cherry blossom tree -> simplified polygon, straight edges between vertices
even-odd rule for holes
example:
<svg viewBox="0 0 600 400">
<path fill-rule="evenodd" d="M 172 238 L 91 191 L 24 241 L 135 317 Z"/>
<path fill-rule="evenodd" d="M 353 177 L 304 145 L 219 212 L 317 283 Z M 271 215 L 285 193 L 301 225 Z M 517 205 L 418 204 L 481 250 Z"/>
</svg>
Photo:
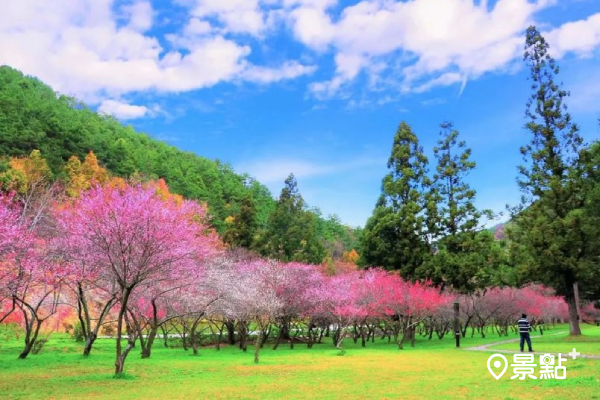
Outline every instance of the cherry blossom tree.
<svg viewBox="0 0 600 400">
<path fill-rule="evenodd" d="M 543 333 L 545 324 L 568 319 L 568 309 L 563 297 L 555 296 L 552 289 L 539 285 L 530 285 L 522 288 L 502 287 L 493 287 L 478 291 L 468 295 L 464 295 L 460 297 L 463 328 L 463 337 L 470 324 L 472 331 L 472 336 L 477 330 L 484 337 L 489 327 L 495 329 L 500 336 L 507 336 L 510 329 L 516 332 L 516 321 L 522 313 L 527 314 L 531 321 L 533 327 Z"/>
<path fill-rule="evenodd" d="M 358 301 L 366 310 L 367 315 L 378 316 L 383 319 L 391 326 L 392 334 L 400 349 L 404 348 L 403 343 L 409 339 L 414 346 L 415 329 L 418 325 L 429 319 L 441 310 L 448 307 L 452 298 L 427 282 L 423 283 L 415 283 L 404 281 L 399 275 L 381 270 L 371 270 L 365 272 L 362 278 L 363 283 L 358 290 Z M 402 339 L 398 340 L 400 332 L 402 332 Z"/>
<path fill-rule="evenodd" d="M 359 272 L 354 272 L 341 275 L 338 275 L 325 278 L 320 286 L 308 289 L 309 295 L 319 300 L 315 307 L 315 314 L 322 318 L 335 323 L 335 330 L 333 339 L 335 347 L 344 355 L 343 343 L 349 326 L 353 324 L 356 320 L 367 316 L 367 310 L 359 302 L 358 289 L 361 285 L 361 276 Z"/>
<path fill-rule="evenodd" d="M 21 221 L 20 215 L 21 209 L 13 200 L 13 194 L 0 195 L 0 324 L 16 309 L 15 296 L 23 282 L 23 269 L 28 260 L 32 255 L 31 251 L 33 242 L 33 237 L 26 227 Z"/>
<path fill-rule="evenodd" d="M 38 337 L 43 323 L 56 313 L 62 298 L 60 288 L 69 272 L 68 265 L 61 260 L 50 244 L 54 233 L 53 222 L 46 210 L 58 198 L 56 186 L 41 185 L 35 189 L 36 196 L 26 191 L 27 196 L 20 195 L 15 197 L 14 193 L 0 195 L 0 322 L 7 321 L 12 312 L 19 309 L 19 316 L 15 316 L 11 321 L 19 323 L 25 332 L 25 346 L 19 357 L 25 359 L 38 342 Z"/>
<path fill-rule="evenodd" d="M 20 274 L 20 286 L 13 294 L 14 301 L 22 316 L 19 321 L 25 332 L 25 346 L 18 358 L 25 359 L 38 343 L 38 338 L 43 324 L 58 312 L 60 306 L 64 303 L 61 291 L 63 282 L 68 279 L 69 269 L 61 260 L 53 259 L 51 253 L 46 253 L 45 243 L 40 240 L 36 240 L 36 255 L 21 265 Z"/>
<path fill-rule="evenodd" d="M 319 266 L 294 262 L 282 264 L 281 281 L 277 288 L 277 296 L 281 300 L 282 304 L 281 314 L 275 321 L 278 327 L 278 335 L 273 348 L 276 349 L 282 340 L 289 340 L 290 344 L 290 348 L 294 348 L 294 340 L 302 330 L 300 324 L 303 317 L 310 313 L 312 306 L 312 300 L 308 293 L 309 289 L 320 285 L 323 279 L 323 275 L 319 270 Z M 294 326 L 295 333 L 294 337 L 289 336 Z"/>
<path fill-rule="evenodd" d="M 115 373 L 122 375 L 126 358 L 134 344 L 130 339 L 124 350 L 122 344 L 122 334 L 130 299 L 135 290 L 148 281 L 157 285 L 175 280 L 187 271 L 194 268 L 197 262 L 211 255 L 214 249 L 214 238 L 207 236 L 208 227 L 203 224 L 206 212 L 205 208 L 192 201 L 177 201 L 171 198 L 162 198 L 155 188 L 127 185 L 122 188 L 105 187 L 97 186 L 73 200 L 73 206 L 67 208 L 60 214 L 59 225 L 63 233 L 70 238 L 66 244 L 68 252 L 90 268 L 99 270 L 99 274 L 106 276 L 106 282 L 116 282 L 118 290 L 117 297 L 118 304 Z"/>
<path fill-rule="evenodd" d="M 278 296 L 278 292 L 286 281 L 286 272 L 279 262 L 272 260 L 258 260 L 254 261 L 237 263 L 238 271 L 238 278 L 231 286 L 225 300 L 226 307 L 225 311 L 226 315 L 239 321 L 252 321 L 256 326 L 257 333 L 255 343 L 254 362 L 258 363 L 260 359 L 260 350 L 265 336 L 271 323 L 281 315 L 284 304 L 282 299 Z"/>
</svg>

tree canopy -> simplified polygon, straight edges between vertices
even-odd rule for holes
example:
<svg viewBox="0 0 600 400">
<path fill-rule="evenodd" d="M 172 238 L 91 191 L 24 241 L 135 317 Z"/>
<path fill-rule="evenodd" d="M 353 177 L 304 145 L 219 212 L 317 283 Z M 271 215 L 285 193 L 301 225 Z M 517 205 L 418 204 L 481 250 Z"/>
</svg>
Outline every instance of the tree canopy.
<svg viewBox="0 0 600 400">
<path fill-rule="evenodd" d="M 22 179 L 25 165 L 41 160 L 47 165 L 46 176 L 65 182 L 67 191 L 73 194 L 94 184 L 106 181 L 108 175 L 124 178 L 135 177 L 139 180 L 164 179 L 172 192 L 187 198 L 207 203 L 210 222 L 226 240 L 236 246 L 254 248 L 256 238 L 267 229 L 277 202 L 268 189 L 249 175 L 236 173 L 230 165 L 178 149 L 122 124 L 112 117 L 98 114 L 76 99 L 55 93 L 52 89 L 36 78 L 25 76 L 20 72 L 7 66 L 0 66 L 0 180 L 11 181 Z M 349 251 L 357 247 L 355 230 L 330 218 L 324 218 L 314 210 L 307 213 L 305 219 L 313 219 L 318 231 L 317 236 L 332 257 L 341 258 L 342 251 Z"/>
</svg>

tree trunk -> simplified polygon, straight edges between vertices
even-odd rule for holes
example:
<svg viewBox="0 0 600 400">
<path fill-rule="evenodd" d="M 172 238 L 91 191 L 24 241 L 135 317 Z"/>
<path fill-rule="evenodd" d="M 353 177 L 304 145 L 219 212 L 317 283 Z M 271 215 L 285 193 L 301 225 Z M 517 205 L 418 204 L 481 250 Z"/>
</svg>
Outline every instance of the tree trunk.
<svg viewBox="0 0 600 400">
<path fill-rule="evenodd" d="M 356 344 L 360 336 L 358 325 L 356 322 L 353 325 L 352 339 L 353 339 L 354 344 Z"/>
<path fill-rule="evenodd" d="M 363 348 L 366 347 L 367 335 L 366 328 L 367 327 L 363 326 L 361 328 L 361 345 Z"/>
<path fill-rule="evenodd" d="M 581 317 L 580 301 L 578 285 L 578 282 L 574 282 L 573 285 L 573 289 L 575 304 L 577 312 L 578 318 L 579 321 Z"/>
<path fill-rule="evenodd" d="M 28 343 L 27 341 L 24 349 L 21 353 L 20 352 L 19 359 L 25 359 L 31 351 L 31 350 L 33 346 L 33 342 L 29 341 Z"/>
<path fill-rule="evenodd" d="M 19 359 L 25 359 L 31 351 L 36 341 L 42 324 L 44 320 L 40 320 L 37 316 L 38 309 L 40 302 L 37 307 L 33 307 L 29 305 L 24 302 L 23 301 L 20 307 L 24 316 L 25 326 L 25 345 L 24 349 L 19 356 Z"/>
<path fill-rule="evenodd" d="M 322 339 L 324 335 L 325 331 L 325 330 L 321 328 L 320 331 L 319 336 L 317 342 L 318 343 L 322 343 Z"/>
<path fill-rule="evenodd" d="M 581 332 L 579 324 L 579 316 L 577 312 L 576 300 L 574 295 L 569 295 L 564 297 L 568 305 L 569 316 L 570 330 L 570 336 L 577 336 L 581 335 Z"/>
<path fill-rule="evenodd" d="M 191 346 L 192 344 L 193 355 L 197 356 L 198 354 L 198 349 L 199 345 L 198 340 L 198 334 L 197 329 L 201 319 L 201 317 L 199 317 L 194 320 L 189 332 L 190 336 Z"/>
<path fill-rule="evenodd" d="M 285 340 L 289 340 L 290 338 L 290 318 L 286 317 L 282 320 L 281 331 L 282 339 Z"/>
<path fill-rule="evenodd" d="M 222 325 L 219 329 L 219 334 L 216 345 L 216 350 L 218 351 L 220 350 L 220 346 L 222 341 L 223 333 L 225 325 Z"/>
<path fill-rule="evenodd" d="M 227 329 L 228 339 L 228 341 L 230 345 L 234 345 L 235 343 L 235 321 L 231 320 L 228 320 L 224 322 Z"/>
<path fill-rule="evenodd" d="M 148 336 L 145 347 L 142 350 L 141 355 L 141 359 L 150 358 L 151 354 L 151 350 L 152 346 L 157 334 L 158 328 L 156 327 L 152 327 Z"/>
<path fill-rule="evenodd" d="M 262 333 L 262 338 L 260 344 L 261 349 L 265 344 L 269 337 L 270 336 L 271 328 L 269 325 Z"/>
<path fill-rule="evenodd" d="M 41 325 L 41 321 L 35 319 L 36 325 L 35 331 L 33 332 L 33 336 L 29 333 L 26 335 L 25 346 L 24 350 L 22 352 L 19 356 L 19 359 L 25 359 L 31 351 L 37 339 Z M 32 324 L 33 326 L 33 322 L 32 320 Z"/>
<path fill-rule="evenodd" d="M 343 349 L 343 342 L 345 338 L 346 334 L 346 328 L 342 328 L 341 325 L 336 332 L 335 345 L 336 348 L 340 351 L 342 355 L 345 354 L 345 349 Z"/>
<path fill-rule="evenodd" d="M 248 335 L 247 328 L 247 323 L 244 321 L 240 321 L 238 324 L 238 334 L 240 339 L 240 343 L 239 345 L 240 349 L 244 351 L 245 353 L 247 350 L 247 333 Z"/>
<path fill-rule="evenodd" d="M 83 354 L 86 358 L 90 354 L 93 344 L 97 338 L 98 333 L 104 321 L 115 302 L 116 297 L 113 294 L 110 299 L 105 303 L 103 308 L 95 323 L 95 327 L 92 328 L 92 317 L 90 313 L 82 283 L 78 281 L 78 288 L 77 292 L 78 298 L 78 317 L 82 327 L 83 333 L 86 338 Z"/>
<path fill-rule="evenodd" d="M 472 317 L 470 316 L 469 315 L 462 330 L 461 331 L 462 337 L 465 338 L 466 336 L 467 330 Z"/>
<path fill-rule="evenodd" d="M 90 353 L 93 345 L 97 337 L 95 333 L 93 332 L 87 336 L 83 353 L 83 356 L 89 356 Z"/>
<path fill-rule="evenodd" d="M 255 343 L 254 361 L 255 365 L 259 363 L 260 355 L 260 350 L 262 342 L 263 329 L 259 327 L 258 332 Z"/>
<path fill-rule="evenodd" d="M 166 348 L 170 347 L 168 345 L 168 333 L 165 326 L 163 325 L 161 325 L 161 330 L 163 334 L 164 347 Z"/>
<path fill-rule="evenodd" d="M 312 348 L 314 342 L 313 335 L 314 334 L 316 337 L 316 333 L 313 333 L 313 331 L 314 326 L 311 321 L 308 323 L 308 327 L 307 336 L 308 334 L 307 348 Z"/>
<path fill-rule="evenodd" d="M 279 332 L 274 345 L 272 349 L 276 351 L 283 337 L 283 330 L 281 326 L 279 328 Z"/>
<path fill-rule="evenodd" d="M 124 320 L 126 311 L 127 304 L 130 292 L 129 289 L 123 289 L 121 299 L 121 306 L 119 310 L 118 316 L 117 327 L 116 350 L 115 369 L 115 375 L 121 375 L 124 370 L 124 365 L 126 357 L 130 349 L 129 343 L 131 342 L 131 335 L 129 335 L 128 344 L 127 348 L 123 351 L 121 342 L 123 325 Z"/>
</svg>

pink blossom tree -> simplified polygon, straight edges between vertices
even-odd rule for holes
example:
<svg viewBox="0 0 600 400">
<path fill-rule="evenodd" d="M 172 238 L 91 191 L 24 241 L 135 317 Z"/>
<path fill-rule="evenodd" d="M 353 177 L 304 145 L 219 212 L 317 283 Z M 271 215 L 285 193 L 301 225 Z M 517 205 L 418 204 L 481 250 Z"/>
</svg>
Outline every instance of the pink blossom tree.
<svg viewBox="0 0 600 400">
<path fill-rule="evenodd" d="M 277 349 L 282 340 L 289 340 L 290 348 L 294 348 L 294 340 L 302 330 L 301 321 L 305 316 L 309 314 L 312 307 L 312 300 L 308 293 L 309 288 L 319 287 L 323 280 L 323 276 L 318 266 L 293 262 L 281 264 L 282 272 L 282 278 L 280 283 L 277 288 L 277 295 L 282 303 L 281 315 L 275 319 L 278 329 L 278 334 L 273 349 Z M 293 337 L 291 335 L 292 329 L 295 333 Z"/>
<path fill-rule="evenodd" d="M 41 223 L 35 224 L 23 213 L 23 209 L 13 201 L 13 195 L 0 195 L 0 322 L 11 319 L 11 313 L 18 309 L 18 315 L 12 315 L 12 321 L 21 325 L 25 333 L 25 346 L 19 357 L 23 359 L 27 357 L 37 343 L 42 324 L 57 312 L 61 297 L 60 286 L 69 270 L 50 250 L 47 239 L 42 239 L 37 233 L 44 230 Z"/>
<path fill-rule="evenodd" d="M 333 276 L 325 278 L 320 286 L 312 288 L 308 291 L 310 296 L 318 300 L 314 312 L 322 318 L 335 323 L 335 330 L 333 339 L 334 345 L 344 355 L 343 343 L 348 329 L 356 320 L 363 318 L 367 315 L 367 310 L 359 301 L 359 288 L 362 284 L 360 271 L 346 274 Z"/>
<path fill-rule="evenodd" d="M 25 359 L 32 350 L 36 353 L 35 346 L 43 343 L 46 339 L 41 342 L 38 341 L 42 326 L 46 321 L 59 312 L 59 308 L 65 303 L 61 290 L 64 282 L 69 278 L 69 267 L 59 259 L 53 259 L 52 254 L 46 253 L 45 243 L 41 240 L 36 240 L 36 255 L 20 266 L 20 286 L 13 294 L 14 301 L 23 317 L 18 320 L 25 332 L 25 346 L 18 358 Z"/>
<path fill-rule="evenodd" d="M 439 289 L 428 283 L 415 283 L 404 281 L 399 275 L 380 270 L 374 270 L 366 273 L 363 279 L 367 284 L 368 290 L 367 297 L 371 314 L 379 315 L 387 320 L 392 329 L 392 334 L 400 349 L 404 348 L 403 343 L 408 339 L 414 346 L 415 334 L 415 328 L 420 324 L 429 319 L 449 304 L 452 298 L 446 294 L 440 293 Z M 402 332 L 402 339 L 398 340 L 400 332 Z M 367 290 L 363 287 L 363 293 Z"/>
<path fill-rule="evenodd" d="M 116 282 L 118 290 L 117 299 L 118 303 L 115 375 L 123 374 L 125 360 L 133 345 L 131 332 L 128 344 L 123 350 L 121 338 L 130 298 L 136 289 L 148 281 L 160 286 L 161 282 L 170 282 L 195 267 L 196 263 L 212 254 L 214 241 L 206 235 L 207 228 L 203 223 L 206 212 L 205 208 L 194 202 L 161 197 L 155 188 L 127 185 L 122 188 L 102 187 L 98 186 L 76 198 L 72 207 L 68 207 L 60 215 L 59 226 L 70 239 L 66 244 L 69 254 L 77 256 L 79 260 L 107 277 L 106 282 Z"/>
<path fill-rule="evenodd" d="M 9 317 L 8 316 L 16 309 L 15 295 L 23 283 L 23 268 L 32 254 L 33 237 L 26 227 L 21 221 L 21 211 L 17 204 L 13 201 L 13 194 L 7 195 L 0 195 L 0 324 Z"/>
<path fill-rule="evenodd" d="M 255 340 L 254 362 L 258 363 L 260 359 L 260 349 L 269 326 L 275 319 L 281 315 L 284 304 L 282 298 L 278 296 L 279 289 L 286 283 L 286 272 L 279 262 L 272 260 L 257 260 L 237 263 L 238 269 L 238 278 L 235 283 L 230 286 L 230 290 L 225 300 L 227 307 L 225 313 L 237 321 L 251 321 L 255 323 L 257 334 Z"/>
<path fill-rule="evenodd" d="M 76 310 L 82 334 L 85 339 L 83 353 L 84 357 L 89 355 L 100 331 L 110 313 L 114 310 L 119 292 L 119 287 L 113 276 L 97 266 L 88 264 L 83 256 L 71 252 L 71 236 L 63 231 L 55 241 L 55 245 L 63 251 L 64 258 L 71 264 L 71 278 L 65 282 L 65 287 L 71 290 L 65 294 L 70 299 L 70 303 Z"/>
<path fill-rule="evenodd" d="M 201 265 L 198 265 L 198 275 L 188 276 L 188 284 L 180 288 L 169 296 L 173 298 L 171 307 L 172 311 L 166 313 L 166 320 L 170 314 L 179 316 L 183 327 L 182 331 L 183 341 L 188 336 L 194 355 L 198 354 L 200 328 L 202 323 L 213 317 L 221 311 L 218 302 L 226 296 L 230 289 L 231 282 L 235 282 L 238 277 L 235 263 L 226 254 L 219 254 Z M 211 328 L 204 326 L 205 330 Z"/>
</svg>

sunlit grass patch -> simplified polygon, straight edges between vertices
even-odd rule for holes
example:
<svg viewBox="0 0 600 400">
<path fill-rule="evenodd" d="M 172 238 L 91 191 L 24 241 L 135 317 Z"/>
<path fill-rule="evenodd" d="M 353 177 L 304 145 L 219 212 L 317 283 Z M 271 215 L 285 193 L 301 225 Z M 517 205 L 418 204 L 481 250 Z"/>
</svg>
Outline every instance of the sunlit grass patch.
<svg viewBox="0 0 600 400">
<path fill-rule="evenodd" d="M 566 333 L 559 335 L 545 335 L 541 337 L 532 339 L 532 344 L 535 352 L 564 353 L 571 352 L 574 347 L 581 354 L 600 355 L 600 326 L 582 325 L 583 336 L 570 336 Z M 490 349 L 519 350 L 519 343 L 514 343 L 510 344 L 505 344 L 491 347 Z"/>
<path fill-rule="evenodd" d="M 227 346 L 218 351 L 213 348 L 202 348 L 198 357 L 181 349 L 165 348 L 157 343 L 151 358 L 142 360 L 135 348 L 126 362 L 126 379 L 113 379 L 114 340 L 101 339 L 89 358 L 80 355 L 81 344 L 57 335 L 52 337 L 41 353 L 24 360 L 16 360 L 21 343 L 0 341 L 0 397 L 11 399 L 58 399 L 69 398 L 146 399 L 157 398 L 180 399 L 204 398 L 227 399 L 278 399 L 287 398 L 326 399 L 363 399 L 368 398 L 441 399 L 464 398 L 481 399 L 591 399 L 599 392 L 600 360 L 568 360 L 566 381 L 511 381 L 508 374 L 497 381 L 487 371 L 486 362 L 491 352 L 468 351 L 454 348 L 454 339 L 450 336 L 442 340 L 418 338 L 415 346 L 399 350 L 395 344 L 378 338 L 364 348 L 348 339 L 344 344 L 347 351 L 343 357 L 330 343 L 317 344 L 311 350 L 298 343 L 293 350 L 285 345 L 274 351 L 268 345 L 262 350 L 260 364 L 254 365 L 252 347 L 245 354 L 235 346 Z M 463 348 L 507 339 L 489 335 L 485 338 L 465 338 L 461 344 Z M 566 338 L 556 337 L 556 345 Z"/>
</svg>

